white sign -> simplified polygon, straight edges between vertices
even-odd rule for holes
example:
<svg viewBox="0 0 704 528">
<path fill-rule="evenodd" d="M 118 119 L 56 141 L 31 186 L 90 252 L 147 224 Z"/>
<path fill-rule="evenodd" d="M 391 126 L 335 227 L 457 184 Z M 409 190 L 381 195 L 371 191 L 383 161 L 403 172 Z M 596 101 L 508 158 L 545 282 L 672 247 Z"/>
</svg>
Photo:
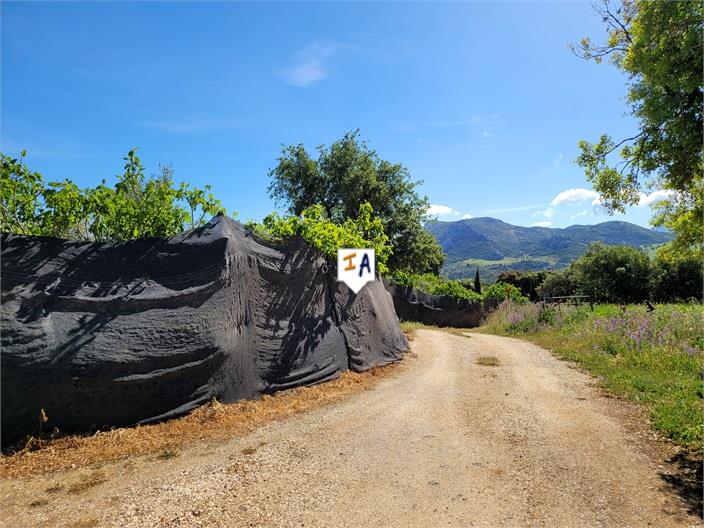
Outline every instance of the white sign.
<svg viewBox="0 0 704 528">
<path fill-rule="evenodd" d="M 375 250 L 362 248 L 340 248 L 337 253 L 337 275 L 338 281 L 344 282 L 355 294 L 359 292 L 366 283 L 375 280 Z"/>
</svg>

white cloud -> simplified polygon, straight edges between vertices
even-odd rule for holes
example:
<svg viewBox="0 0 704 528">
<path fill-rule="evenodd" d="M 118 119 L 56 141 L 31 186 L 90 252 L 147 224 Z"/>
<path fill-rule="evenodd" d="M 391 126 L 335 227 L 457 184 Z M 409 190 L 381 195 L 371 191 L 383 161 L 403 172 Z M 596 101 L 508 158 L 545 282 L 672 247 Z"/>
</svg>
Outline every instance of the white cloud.
<svg viewBox="0 0 704 528">
<path fill-rule="evenodd" d="M 554 166 L 558 166 L 559 165 L 563 158 L 563 154 L 561 152 L 554 161 L 553 164 Z"/>
<path fill-rule="evenodd" d="M 551 218 L 557 214 L 557 212 L 553 207 L 549 207 L 544 210 L 540 210 L 536 211 L 531 215 L 534 217 L 539 217 L 543 216 L 547 218 Z"/>
<path fill-rule="evenodd" d="M 460 212 L 448 206 L 435 204 L 431 204 L 427 211 L 429 215 L 434 216 L 459 216 Z"/>
<path fill-rule="evenodd" d="M 586 209 L 569 217 L 571 218 L 569 219 L 574 219 L 585 216 L 587 216 L 591 213 Z"/>
<path fill-rule="evenodd" d="M 598 215 L 601 214 L 609 214 L 609 211 L 603 204 L 600 197 L 597 197 L 591 202 L 592 208 L 593 213 Z"/>
<path fill-rule="evenodd" d="M 658 190 L 649 194 L 639 193 L 640 198 L 638 206 L 652 205 L 651 204 L 674 197 L 675 192 L 671 190 Z"/>
<path fill-rule="evenodd" d="M 462 219 L 470 219 L 474 217 L 471 214 L 467 213 L 466 213 L 462 216 Z"/>
<path fill-rule="evenodd" d="M 296 53 L 292 65 L 280 71 L 279 74 L 286 82 L 294 86 L 303 88 L 308 86 L 327 77 L 327 71 L 325 68 L 325 61 L 337 53 L 342 46 L 340 44 L 327 42 L 313 42 Z"/>
<path fill-rule="evenodd" d="M 549 227 L 553 224 L 549 221 L 541 221 L 537 222 L 533 222 L 532 226 L 537 227 Z"/>
<path fill-rule="evenodd" d="M 550 205 L 556 206 L 562 203 L 572 203 L 593 200 L 598 200 L 599 194 L 595 191 L 583 188 L 576 188 L 574 189 L 569 189 L 561 192 L 551 201 Z"/>
<path fill-rule="evenodd" d="M 488 131 L 483 131 L 482 134 L 483 137 L 489 137 L 490 135 Z"/>
</svg>

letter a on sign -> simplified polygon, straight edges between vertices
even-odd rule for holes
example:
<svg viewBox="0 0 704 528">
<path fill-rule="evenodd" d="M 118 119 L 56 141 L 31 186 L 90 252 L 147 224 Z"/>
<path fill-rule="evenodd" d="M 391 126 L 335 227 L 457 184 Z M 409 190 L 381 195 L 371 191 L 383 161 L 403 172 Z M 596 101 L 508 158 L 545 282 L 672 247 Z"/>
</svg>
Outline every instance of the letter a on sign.
<svg viewBox="0 0 704 528">
<path fill-rule="evenodd" d="M 344 282 L 355 294 L 359 292 L 366 283 L 375 280 L 375 249 L 346 248 L 338 249 L 337 258 L 337 275 L 338 281 Z"/>
</svg>

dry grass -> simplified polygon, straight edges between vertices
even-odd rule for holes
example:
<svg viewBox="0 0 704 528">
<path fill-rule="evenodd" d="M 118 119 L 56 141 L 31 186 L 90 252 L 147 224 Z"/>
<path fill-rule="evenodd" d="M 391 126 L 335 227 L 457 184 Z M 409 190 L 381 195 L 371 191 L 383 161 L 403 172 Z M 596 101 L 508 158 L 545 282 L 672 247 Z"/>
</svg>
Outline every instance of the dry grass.
<svg viewBox="0 0 704 528">
<path fill-rule="evenodd" d="M 477 359 L 477 364 L 484 366 L 489 366 L 496 367 L 500 365 L 500 361 L 496 357 L 490 356 L 482 356 Z"/>
<path fill-rule="evenodd" d="M 345 372 L 336 380 L 309 387 L 300 387 L 270 395 L 265 395 L 259 400 L 222 404 L 214 400 L 183 417 L 155 424 L 101 431 L 91 436 L 74 435 L 50 439 L 34 441 L 32 447 L 0 457 L 0 478 L 10 478 L 49 473 L 68 468 L 84 467 L 131 457 L 160 453 L 159 458 L 167 459 L 177 455 L 179 447 L 195 442 L 227 438 L 236 435 L 243 435 L 266 423 L 338 401 L 348 396 L 369 388 L 399 369 L 402 363 L 396 363 L 385 367 L 372 369 L 363 373 Z"/>
<path fill-rule="evenodd" d="M 162 452 L 158 454 L 156 458 L 160 460 L 167 460 L 175 458 L 179 455 L 178 451 L 174 449 L 166 449 L 162 451 Z"/>
<path fill-rule="evenodd" d="M 79 494 L 84 492 L 91 488 L 106 482 L 106 477 L 101 471 L 97 471 L 87 475 L 83 475 L 79 481 L 74 483 L 69 486 L 67 492 L 70 494 Z"/>
</svg>

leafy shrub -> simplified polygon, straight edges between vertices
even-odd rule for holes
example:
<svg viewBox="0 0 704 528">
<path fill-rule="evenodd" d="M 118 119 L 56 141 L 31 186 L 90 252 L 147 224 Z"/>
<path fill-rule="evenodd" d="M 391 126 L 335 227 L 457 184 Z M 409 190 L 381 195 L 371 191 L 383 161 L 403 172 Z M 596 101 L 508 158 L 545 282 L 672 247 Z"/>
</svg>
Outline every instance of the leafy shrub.
<svg viewBox="0 0 704 528">
<path fill-rule="evenodd" d="M 522 295 L 520 290 L 515 285 L 498 282 L 486 288 L 483 295 L 484 299 L 489 299 L 501 302 L 502 301 L 511 300 L 517 303 L 524 303 L 528 301 L 528 298 Z"/>
<path fill-rule="evenodd" d="M 201 225 L 206 221 L 206 217 L 225 212 L 221 204 L 210 192 L 210 187 L 192 188 L 186 182 L 174 187 L 171 167 L 162 167 L 161 176 L 145 178 L 143 167 L 134 148 L 126 155 L 124 170 L 114 187 L 107 186 L 104 181 L 96 187 L 82 189 L 69 180 L 45 184 L 42 175 L 27 168 L 23 160 L 25 151 L 19 160 L 0 154 L 0 231 L 29 235 L 42 235 L 81 240 L 121 240 L 157 236 L 170 236 Z"/>
<path fill-rule="evenodd" d="M 641 302 L 648 298 L 648 289 L 650 273 L 650 264 L 648 256 L 641 250 L 627 246 L 608 246 L 598 242 L 592 244 L 584 255 L 578 259 L 572 264 L 571 269 L 575 275 L 580 291 L 590 296 L 593 301 L 600 302 Z"/>
<path fill-rule="evenodd" d="M 322 205 L 315 205 L 307 208 L 298 216 L 281 217 L 278 213 L 273 213 L 264 218 L 263 223 L 250 222 L 245 225 L 251 232 L 259 237 L 272 242 L 277 242 L 298 234 L 309 243 L 323 252 L 327 256 L 334 257 L 338 249 L 344 247 L 371 248 L 375 249 L 377 270 L 381 275 L 388 272 L 387 262 L 391 254 L 391 247 L 380 219 L 373 216 L 372 206 L 366 202 L 360 205 L 356 219 L 346 218 L 342 224 L 335 224 L 328 218 Z"/>
<path fill-rule="evenodd" d="M 642 302 L 648 299 L 659 302 L 701 300 L 704 293 L 701 262 L 697 259 L 684 256 L 676 260 L 664 260 L 659 256 L 652 260 L 641 250 L 628 246 L 608 246 L 601 243 L 593 243 L 583 256 L 573 262 L 567 270 L 549 272 L 540 285 L 536 289 L 537 298 L 565 296 L 580 294 L 588 295 L 595 302 Z M 521 281 L 522 275 L 517 272 L 507 272 L 500 275 L 510 282 L 516 283 Z"/>
<path fill-rule="evenodd" d="M 571 269 L 549 272 L 543 281 L 536 289 L 536 295 L 540 298 L 566 296 L 574 295 L 579 286 Z"/>
<path fill-rule="evenodd" d="M 460 281 L 446 279 L 430 273 L 422 274 L 414 274 L 399 270 L 391 274 L 391 280 L 397 285 L 410 287 L 436 295 L 443 295 L 452 297 L 459 300 L 476 301 L 482 301 L 482 296 L 476 293 L 473 288 L 464 286 Z"/>
<path fill-rule="evenodd" d="M 539 295 L 537 290 L 545 280 L 548 275 L 548 271 L 507 271 L 499 274 L 497 278 L 497 282 L 511 284 L 519 288 L 522 295 L 528 297 L 531 301 L 535 301 L 539 299 Z"/>
<path fill-rule="evenodd" d="M 652 264 L 651 281 L 651 296 L 654 301 L 686 301 L 692 299 L 702 300 L 704 293 L 703 285 L 704 281 L 702 274 L 702 263 L 698 258 L 685 258 L 675 261 L 665 261 L 657 257 Z"/>
</svg>

